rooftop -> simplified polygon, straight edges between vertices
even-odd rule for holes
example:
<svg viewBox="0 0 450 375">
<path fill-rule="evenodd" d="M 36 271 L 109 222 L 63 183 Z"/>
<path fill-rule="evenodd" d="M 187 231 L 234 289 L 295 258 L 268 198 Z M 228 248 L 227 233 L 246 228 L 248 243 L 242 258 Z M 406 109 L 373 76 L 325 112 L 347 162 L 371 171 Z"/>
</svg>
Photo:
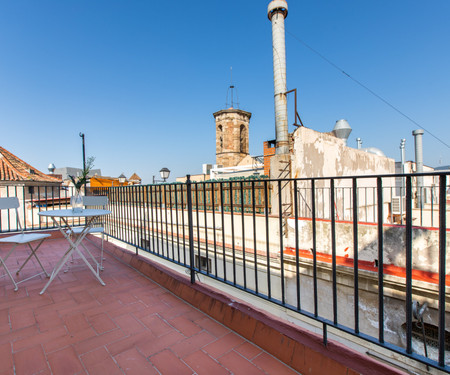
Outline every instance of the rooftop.
<svg viewBox="0 0 450 375">
<path fill-rule="evenodd" d="M 45 183 L 61 183 L 60 179 L 45 174 L 33 167 L 4 148 L 0 146 L 0 181 L 29 181 Z"/>
<path fill-rule="evenodd" d="M 299 374 L 257 346 L 173 294 L 113 255 L 116 245 L 105 243 L 105 269 L 101 275 L 107 286 L 101 286 L 86 267 L 79 263 L 80 259 L 75 259 L 64 272 L 60 273 L 43 295 L 38 295 L 45 282 L 45 276 L 41 275 L 19 285 L 19 290 L 15 293 L 11 283 L 4 277 L 0 282 L 0 374 L 144 374 Z M 59 238 L 45 241 L 39 251 L 39 257 L 48 271 L 53 268 L 67 244 L 66 240 Z M 27 252 L 23 247 L 17 249 L 6 263 L 14 271 Z M 33 258 L 17 278 L 24 279 L 37 272 L 37 263 Z M 94 245 L 84 242 L 88 247 L 95 250 Z M 1 252 L 2 256 L 6 248 L 2 245 Z"/>
</svg>

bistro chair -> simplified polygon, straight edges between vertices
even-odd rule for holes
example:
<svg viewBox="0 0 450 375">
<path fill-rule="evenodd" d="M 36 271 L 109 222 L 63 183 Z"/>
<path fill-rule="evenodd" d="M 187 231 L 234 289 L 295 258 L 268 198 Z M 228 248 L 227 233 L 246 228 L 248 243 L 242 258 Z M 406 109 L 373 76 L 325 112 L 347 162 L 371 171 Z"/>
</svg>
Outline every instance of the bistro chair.
<svg viewBox="0 0 450 375">
<path fill-rule="evenodd" d="M 16 276 L 34 255 L 44 274 L 48 277 L 51 277 L 44 268 L 36 253 L 38 249 L 42 244 L 45 239 L 51 236 L 50 234 L 38 233 L 24 233 L 23 228 L 20 222 L 18 209 L 20 205 L 17 197 L 5 197 L 0 199 L 0 210 L 15 210 L 18 229 L 20 230 L 20 234 L 9 236 L 4 238 L 0 238 L 0 243 L 4 243 L 15 244 L 3 259 L 0 255 L 0 269 L 2 266 L 7 274 L 2 276 L 8 276 L 12 282 L 16 292 L 18 289 L 18 284 L 28 280 L 41 274 L 41 272 L 24 280 L 19 281 L 15 281 L 10 272 L 6 264 L 6 262 L 9 257 L 14 251 L 18 245 L 27 244 L 31 252 L 28 257 L 16 272 Z M 39 241 L 36 247 L 32 247 L 30 243 Z"/>
<path fill-rule="evenodd" d="M 86 208 L 99 208 L 106 209 L 108 204 L 108 196 L 82 196 L 83 204 Z M 104 234 L 105 230 L 102 222 L 98 223 L 94 223 L 93 227 L 89 229 L 88 234 L 101 234 L 101 253 L 99 266 L 100 270 L 104 270 L 103 264 Z M 73 235 L 78 235 L 84 230 L 84 226 L 72 227 L 70 234 Z M 87 248 L 82 244 L 81 244 L 91 257 L 91 258 L 95 259 Z M 93 242 L 86 237 L 87 240 L 93 243 Z"/>
</svg>

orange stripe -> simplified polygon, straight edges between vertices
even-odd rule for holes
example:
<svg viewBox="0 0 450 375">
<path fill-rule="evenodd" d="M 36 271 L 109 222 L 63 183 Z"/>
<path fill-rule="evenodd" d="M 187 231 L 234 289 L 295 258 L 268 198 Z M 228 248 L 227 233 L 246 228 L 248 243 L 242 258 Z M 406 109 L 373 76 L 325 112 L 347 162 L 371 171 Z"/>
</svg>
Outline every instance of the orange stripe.
<svg viewBox="0 0 450 375">
<path fill-rule="evenodd" d="M 439 280 L 439 274 L 432 272 L 413 269 L 412 272 L 412 279 L 414 280 L 423 281 L 435 284 L 438 284 Z M 406 278 L 406 268 L 397 266 L 390 264 L 383 264 L 383 273 L 389 275 Z M 358 269 L 360 269 L 374 272 L 378 272 L 378 268 L 373 262 L 358 260 Z M 351 258 L 340 256 L 336 256 L 336 264 L 347 267 L 353 268 L 354 264 L 354 260 Z M 332 256 L 328 254 L 317 252 L 317 260 L 326 263 L 332 263 Z M 313 260 L 313 256 L 310 250 L 299 250 L 299 257 Z M 284 255 L 296 256 L 294 248 L 285 248 Z M 446 285 L 450 287 L 450 275 L 446 275 Z"/>
</svg>

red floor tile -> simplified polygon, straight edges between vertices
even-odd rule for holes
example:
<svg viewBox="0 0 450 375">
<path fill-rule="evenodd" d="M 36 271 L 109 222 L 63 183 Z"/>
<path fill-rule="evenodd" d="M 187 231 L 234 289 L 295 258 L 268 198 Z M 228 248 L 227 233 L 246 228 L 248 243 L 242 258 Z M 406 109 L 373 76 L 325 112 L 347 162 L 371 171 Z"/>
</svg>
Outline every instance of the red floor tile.
<svg viewBox="0 0 450 375">
<path fill-rule="evenodd" d="M 157 338 L 156 337 L 152 340 L 147 340 L 143 342 L 139 342 L 137 346 L 140 351 L 147 357 L 155 354 L 182 341 L 185 337 L 176 331 L 172 331 L 167 334 Z"/>
<path fill-rule="evenodd" d="M 83 342 L 88 339 L 97 336 L 96 332 L 90 327 L 89 328 L 75 333 L 71 334 L 66 333 L 65 335 L 55 338 L 47 342 L 43 342 L 42 344 L 46 353 L 50 353 L 57 350 L 70 345 L 74 345 L 78 343 Z"/>
<path fill-rule="evenodd" d="M 171 346 L 172 351 L 180 357 L 182 358 L 187 355 L 197 350 L 202 348 L 212 342 L 216 339 L 208 333 L 203 331 L 198 334 L 191 337 L 183 340 L 175 345 Z"/>
<path fill-rule="evenodd" d="M 204 347 L 203 350 L 208 353 L 211 357 L 215 358 L 219 358 L 226 353 L 239 346 L 244 342 L 244 339 L 232 332 L 231 332 L 226 335 L 218 339 L 212 343 Z"/>
<path fill-rule="evenodd" d="M 122 370 L 128 375 L 138 375 L 145 374 L 147 375 L 158 374 L 157 370 L 153 367 L 152 363 L 145 358 L 137 349 L 133 348 L 118 355 L 114 358 Z"/>
<path fill-rule="evenodd" d="M 38 373 L 45 370 L 49 370 L 47 362 L 42 348 L 39 344 L 31 348 L 23 350 L 13 354 L 13 358 L 16 372 L 16 375 L 30 375 Z"/>
<path fill-rule="evenodd" d="M 64 316 L 63 319 L 65 325 L 70 335 L 71 334 L 72 334 L 86 329 L 90 327 L 90 326 L 85 316 L 82 312 L 78 313 L 77 313 Z"/>
<path fill-rule="evenodd" d="M 133 315 L 124 315 L 114 318 L 114 322 L 124 333 L 129 335 L 141 332 L 145 327 L 142 323 L 137 320 Z"/>
<path fill-rule="evenodd" d="M 109 344 L 106 346 L 109 352 L 113 356 L 119 355 L 121 353 L 129 350 L 136 347 L 141 343 L 146 344 L 144 343 L 157 341 L 155 336 L 149 331 L 145 329 L 145 331 L 127 336 L 121 339 Z"/>
<path fill-rule="evenodd" d="M 100 274 L 107 286 L 102 286 L 77 258 L 66 273 L 61 272 L 43 295 L 38 294 L 48 279 L 37 277 L 20 285 L 16 293 L 6 279 L 0 279 L 0 375 L 13 374 L 18 375 L 37 374 L 41 375 L 74 374 L 80 375 L 103 374 L 113 375 L 118 374 L 199 374 L 261 374 L 263 368 L 266 374 L 286 370 L 285 366 L 263 351 L 143 276 L 106 253 L 105 270 Z M 50 270 L 57 262 L 66 243 L 65 239 L 45 241 L 41 250 L 43 264 Z M 38 265 L 33 261 L 22 274 L 36 272 Z"/>
<path fill-rule="evenodd" d="M 203 329 L 198 326 L 191 321 L 187 319 L 183 316 L 181 316 L 170 320 L 169 323 L 172 327 L 174 327 L 179 331 L 186 337 L 190 337 L 198 333 Z"/>
<path fill-rule="evenodd" d="M 264 372 L 240 355 L 233 351 L 231 351 L 223 356 L 218 360 L 222 365 L 230 371 L 235 374 L 256 375 L 263 375 Z"/>
<path fill-rule="evenodd" d="M 150 360 L 158 370 L 160 372 L 163 374 L 192 375 L 193 371 L 172 352 L 166 349 L 159 353 L 151 357 L 150 356 Z"/>
<path fill-rule="evenodd" d="M 62 326 L 51 330 L 48 330 L 42 333 L 21 339 L 19 339 L 13 342 L 13 348 L 14 352 L 20 351 L 24 349 L 32 347 L 36 345 L 44 345 L 50 342 L 54 342 L 54 341 L 64 337 L 67 335 L 67 330 Z"/>
<path fill-rule="evenodd" d="M 146 316 L 142 318 L 140 318 L 140 321 L 157 337 L 164 335 L 173 330 L 173 328 L 160 317 L 157 315 L 149 315 L 151 316 Z"/>
<path fill-rule="evenodd" d="M 107 351 L 105 347 L 101 347 L 101 348 L 96 349 L 89 352 L 80 356 L 82 362 L 86 367 L 90 367 L 111 357 L 110 353 Z"/>
<path fill-rule="evenodd" d="M 112 330 L 118 328 L 116 324 L 110 318 L 107 314 L 103 313 L 95 315 L 91 318 L 88 318 L 88 321 L 97 333 L 97 334 L 101 334 Z"/>
<path fill-rule="evenodd" d="M 293 375 L 297 374 L 297 373 L 273 357 L 266 353 L 262 353 L 251 361 L 258 367 L 266 372 L 271 375 Z"/>
<path fill-rule="evenodd" d="M 82 372 L 83 368 L 81 363 L 78 357 L 72 346 L 51 353 L 47 356 L 49 364 L 51 369 L 54 374 L 76 374 Z"/>
<path fill-rule="evenodd" d="M 13 373 L 13 359 L 11 345 L 10 343 L 6 343 L 2 345 L 0 345 L 0 373 L 4 372 L 9 373 Z"/>
<path fill-rule="evenodd" d="M 197 351 L 187 356 L 183 359 L 198 375 L 208 375 L 212 374 L 217 375 L 223 375 L 230 374 L 230 372 L 219 364 L 218 362 L 202 351 Z"/>
<path fill-rule="evenodd" d="M 83 354 L 89 351 L 100 347 L 116 341 L 124 337 L 124 335 L 122 331 L 118 329 L 115 330 L 93 337 L 87 339 L 76 344 L 75 348 L 78 354 Z"/>
<path fill-rule="evenodd" d="M 12 313 L 10 313 L 10 317 L 11 325 L 12 329 L 15 330 L 27 327 L 36 324 L 36 320 L 34 316 L 33 310 L 29 310 Z"/>
<path fill-rule="evenodd" d="M 199 320 L 196 320 L 196 324 L 197 324 L 204 329 L 214 336 L 218 338 L 219 338 L 225 335 L 230 332 L 230 330 L 224 326 L 218 323 L 212 319 L 208 317 L 203 316 L 203 318 Z"/>
<path fill-rule="evenodd" d="M 233 349 L 237 352 L 249 360 L 251 360 L 257 356 L 261 353 L 262 353 L 262 350 L 260 349 L 255 345 L 247 341 Z"/>
</svg>

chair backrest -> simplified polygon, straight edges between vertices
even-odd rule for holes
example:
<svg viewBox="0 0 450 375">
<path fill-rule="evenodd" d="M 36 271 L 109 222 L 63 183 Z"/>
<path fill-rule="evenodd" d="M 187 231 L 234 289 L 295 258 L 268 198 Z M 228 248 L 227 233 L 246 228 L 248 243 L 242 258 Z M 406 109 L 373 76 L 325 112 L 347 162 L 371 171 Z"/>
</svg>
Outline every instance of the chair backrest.
<svg viewBox="0 0 450 375">
<path fill-rule="evenodd" d="M 3 197 L 1 198 L 0 199 L 0 210 L 8 209 L 14 209 L 15 211 L 16 220 L 18 229 L 23 233 L 23 228 L 20 222 L 18 208 L 21 206 L 17 197 Z M 1 229 L 0 227 L 0 231 L 1 233 Z"/>
<path fill-rule="evenodd" d="M 82 198 L 84 207 L 85 206 L 101 206 L 105 209 L 108 204 L 108 197 L 106 196 L 83 196 Z"/>
<path fill-rule="evenodd" d="M 2 197 L 4 198 L 0 198 L 0 209 L 16 209 L 20 207 L 19 201 L 17 197 Z"/>
</svg>

